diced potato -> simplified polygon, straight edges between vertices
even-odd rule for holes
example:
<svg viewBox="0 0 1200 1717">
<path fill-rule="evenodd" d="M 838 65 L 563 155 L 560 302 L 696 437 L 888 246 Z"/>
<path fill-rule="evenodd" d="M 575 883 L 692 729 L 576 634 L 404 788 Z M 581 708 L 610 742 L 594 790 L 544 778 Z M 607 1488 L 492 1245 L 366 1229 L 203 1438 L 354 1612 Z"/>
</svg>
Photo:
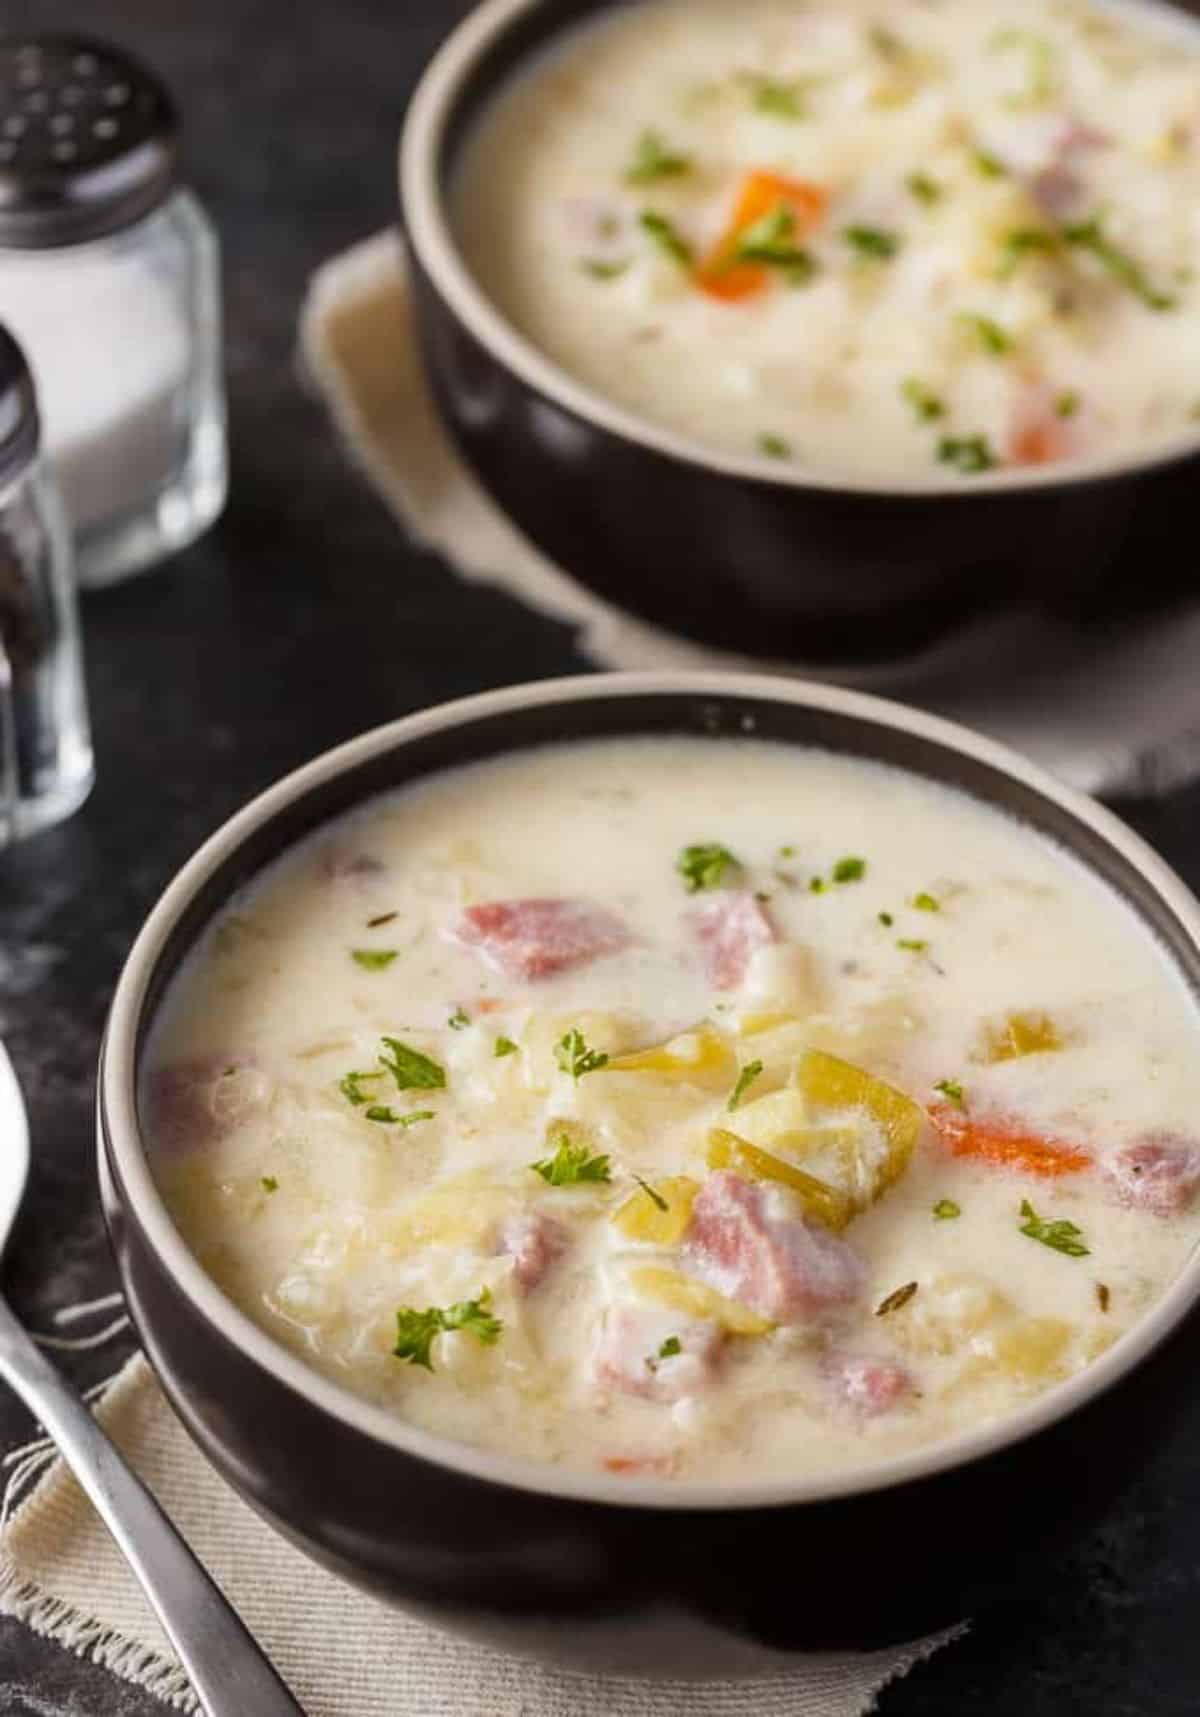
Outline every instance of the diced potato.
<svg viewBox="0 0 1200 1717">
<path fill-rule="evenodd" d="M 1045 1317 L 1021 1319 L 1001 1328 L 992 1339 L 989 1360 L 1003 1373 L 1023 1385 L 1040 1385 L 1067 1375 L 1071 1368 L 1067 1354 L 1075 1334 L 1074 1326 L 1059 1319 Z"/>
<path fill-rule="evenodd" d="M 923 1109 L 908 1096 L 851 1064 L 817 1049 L 806 1052 L 797 1071 L 798 1088 L 812 1105 L 836 1111 L 860 1109 L 877 1123 L 884 1139 L 884 1148 L 869 1158 L 864 1150 L 860 1158 L 862 1192 L 868 1202 L 875 1200 L 906 1172 L 926 1120 Z"/>
<path fill-rule="evenodd" d="M 971 1339 L 1003 1325 L 1016 1314 L 1011 1301 L 988 1279 L 967 1272 L 943 1275 L 921 1285 L 917 1294 L 886 1318 L 887 1333 L 904 1349 L 916 1355 L 948 1356 L 962 1352 Z"/>
<path fill-rule="evenodd" d="M 710 1026 L 702 1025 L 660 1044 L 612 1057 L 606 1070 L 615 1073 L 652 1073 L 708 1086 L 720 1087 L 727 1083 L 736 1073 L 736 1057 L 730 1041 Z"/>
<path fill-rule="evenodd" d="M 804 1141 L 811 1125 L 808 1103 L 802 1093 L 794 1087 L 785 1087 L 766 1096 L 742 1103 L 737 1110 L 737 1131 L 740 1136 L 760 1146 L 803 1154 Z"/>
<path fill-rule="evenodd" d="M 836 1232 L 844 1229 L 855 1214 L 855 1203 L 847 1194 L 733 1133 L 723 1129 L 713 1129 L 709 1134 L 707 1161 L 711 1168 L 732 1170 L 750 1179 L 776 1182 L 789 1188 L 797 1197 L 806 1214 Z"/>
<path fill-rule="evenodd" d="M 611 1218 L 613 1223 L 627 1239 L 660 1246 L 674 1246 L 680 1242 L 690 1222 L 693 1203 L 700 1184 L 689 1176 L 663 1177 L 653 1183 L 653 1189 L 668 1208 L 664 1210 L 657 1205 L 646 1190 L 640 1187 L 617 1210 Z"/>
<path fill-rule="evenodd" d="M 703 1283 L 668 1268 L 644 1265 L 630 1271 L 629 1280 L 634 1290 L 645 1297 L 696 1317 L 715 1321 L 732 1334 L 757 1337 L 769 1333 L 774 1326 L 748 1308 L 725 1298 Z"/>
<path fill-rule="evenodd" d="M 1025 1011 L 1010 1013 L 1003 1021 L 989 1023 L 984 1029 L 982 1046 L 975 1058 L 987 1064 L 994 1064 L 1034 1054 L 1058 1051 L 1063 1048 L 1064 1039 L 1053 1019 L 1043 1012 Z"/>
<path fill-rule="evenodd" d="M 488 1232 L 504 1219 L 517 1201 L 513 1190 L 488 1178 L 484 1171 L 475 1171 L 440 1182 L 399 1210 L 380 1221 L 378 1231 L 382 1244 L 404 1252 L 428 1245 L 478 1246 Z"/>
</svg>

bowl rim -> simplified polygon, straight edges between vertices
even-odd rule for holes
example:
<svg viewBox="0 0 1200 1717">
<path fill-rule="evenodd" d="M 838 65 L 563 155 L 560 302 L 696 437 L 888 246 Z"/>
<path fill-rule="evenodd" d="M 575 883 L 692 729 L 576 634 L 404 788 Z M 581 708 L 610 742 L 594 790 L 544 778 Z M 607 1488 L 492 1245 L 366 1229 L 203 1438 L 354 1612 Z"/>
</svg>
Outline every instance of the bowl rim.
<svg viewBox="0 0 1200 1717">
<path fill-rule="evenodd" d="M 623 441 L 710 472 L 776 488 L 908 500 L 950 498 L 967 504 L 972 497 L 1074 488 L 1164 468 L 1200 453 L 1200 428 L 1180 430 L 1138 453 L 1120 452 L 1060 469 L 1053 467 L 1003 468 L 964 479 L 936 471 L 924 477 L 790 467 L 763 455 L 740 455 L 707 445 L 640 416 L 576 380 L 510 323 L 475 281 L 454 239 L 439 172 L 449 121 L 462 89 L 483 57 L 506 32 L 552 0 L 483 0 L 448 36 L 427 65 L 408 106 L 399 144 L 398 173 L 402 228 L 423 272 L 460 322 L 491 356 L 540 396 Z M 1153 28 L 1190 37 L 1200 47 L 1200 18 L 1184 14 L 1166 0 L 1096 0 L 1104 9 L 1149 20 Z"/>
<path fill-rule="evenodd" d="M 592 674 L 512 686 L 420 710 L 340 744 L 266 788 L 211 835 L 170 881 L 142 927 L 122 969 L 112 1003 L 98 1076 L 99 1150 L 110 1153 L 119 1192 L 155 1256 L 193 1308 L 251 1362 L 347 1427 L 437 1467 L 517 1490 L 578 1502 L 685 1511 L 734 1510 L 828 1502 L 932 1478 L 1022 1442 L 1094 1400 L 1140 1363 L 1172 1333 L 1200 1298 L 1200 1247 L 1196 1247 L 1158 1302 L 1086 1369 L 997 1420 L 889 1459 L 842 1472 L 740 1481 L 686 1481 L 587 1473 L 481 1449 L 418 1429 L 312 1370 L 229 1300 L 183 1241 L 156 1186 L 136 1114 L 136 1053 L 145 998 L 159 958 L 177 921 L 215 870 L 245 841 L 283 810 L 341 773 L 432 733 L 517 710 L 646 695 L 782 702 L 898 730 L 995 769 L 1070 814 L 1131 866 L 1200 950 L 1200 903 L 1153 849 L 1111 813 L 998 742 L 927 713 L 857 691 L 772 676 L 710 672 Z"/>
</svg>

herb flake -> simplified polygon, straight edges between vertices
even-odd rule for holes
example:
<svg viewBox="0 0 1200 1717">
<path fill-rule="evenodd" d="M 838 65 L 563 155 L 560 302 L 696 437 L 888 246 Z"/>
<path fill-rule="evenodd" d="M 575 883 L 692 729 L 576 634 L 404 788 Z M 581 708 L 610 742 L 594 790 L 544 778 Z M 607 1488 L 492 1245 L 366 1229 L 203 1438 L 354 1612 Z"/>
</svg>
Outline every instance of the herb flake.
<svg viewBox="0 0 1200 1717">
<path fill-rule="evenodd" d="M 1175 308 L 1178 300 L 1154 288 L 1143 266 L 1106 236 L 1098 216 L 1089 220 L 1063 227 L 1063 237 L 1066 243 L 1089 254 L 1121 285 L 1135 294 L 1150 309 L 1160 312 Z"/>
<path fill-rule="evenodd" d="M 440 1089 L 446 1086 L 445 1070 L 435 1060 L 392 1037 L 384 1036 L 385 1053 L 380 1054 L 379 1059 L 384 1068 L 391 1074 L 399 1090 L 420 1089 Z"/>
<path fill-rule="evenodd" d="M 640 1176 L 635 1174 L 631 1177 L 661 1213 L 667 1213 L 670 1207 L 667 1200 Z"/>
<path fill-rule="evenodd" d="M 941 419 L 947 414 L 944 400 L 916 378 L 910 377 L 901 384 L 901 394 L 912 408 L 919 422 L 926 423 Z"/>
<path fill-rule="evenodd" d="M 1020 1214 L 1025 1220 L 1019 1229 L 1022 1234 L 1070 1257 L 1077 1257 L 1089 1255 L 1090 1250 L 1083 1240 L 1082 1232 L 1077 1225 L 1067 1219 L 1047 1220 L 1039 1217 L 1028 1200 L 1023 1200 L 1020 1207 Z"/>
<path fill-rule="evenodd" d="M 914 171 L 908 175 L 905 181 L 906 187 L 914 199 L 926 206 L 932 206 L 938 203 L 943 195 L 943 187 L 930 175 L 922 171 Z"/>
<path fill-rule="evenodd" d="M 956 1219 L 961 1216 L 961 1207 L 954 1201 L 944 1197 L 931 1208 L 935 1220 L 943 1221 Z"/>
<path fill-rule="evenodd" d="M 959 1107 L 965 1107 L 965 1100 L 963 1086 L 959 1081 L 944 1079 L 935 1083 L 934 1089 L 942 1095 L 950 1102 Z"/>
<path fill-rule="evenodd" d="M 742 1097 L 751 1084 L 760 1076 L 763 1070 L 762 1060 L 756 1059 L 749 1062 L 740 1069 L 737 1080 L 726 1106 L 728 1111 L 736 1109 Z"/>
<path fill-rule="evenodd" d="M 639 216 L 639 225 L 652 241 L 668 256 L 682 266 L 690 266 L 693 260 L 693 250 L 669 218 L 660 212 L 646 209 Z"/>
<path fill-rule="evenodd" d="M 260 1183 L 263 1190 L 269 1194 L 277 1191 L 279 1186 L 278 1179 L 274 1176 L 269 1175 L 261 1177 Z"/>
<path fill-rule="evenodd" d="M 503 1330 L 503 1322 L 490 1313 L 491 1293 L 485 1287 L 476 1299 L 459 1303 L 446 1308 L 430 1307 L 422 1310 L 406 1307 L 397 1311 L 397 1338 L 393 1356 L 433 1372 L 432 1343 L 438 1334 L 460 1331 L 470 1334 L 483 1345 L 494 1345 Z"/>
<path fill-rule="evenodd" d="M 659 1348 L 657 1357 L 661 1360 L 679 1355 L 682 1351 L 682 1345 L 679 1337 L 674 1335 L 665 1339 Z"/>
<path fill-rule="evenodd" d="M 365 970 L 374 971 L 386 969 L 396 959 L 398 951 L 387 949 L 374 950 L 368 949 L 355 949 L 351 951 L 351 956 L 355 963 Z"/>
<path fill-rule="evenodd" d="M 903 950 L 917 954 L 924 954 L 928 949 L 929 945 L 927 940 L 910 938 L 897 939 L 897 947 Z"/>
<path fill-rule="evenodd" d="M 842 885 L 863 880 L 867 869 L 867 860 L 858 856 L 848 856 L 837 860 L 832 871 L 832 880 L 835 884 Z"/>
<path fill-rule="evenodd" d="M 499 1059 L 518 1053 L 519 1045 L 509 1037 L 501 1035 L 496 1038 L 492 1057 Z"/>
<path fill-rule="evenodd" d="M 461 1006 L 457 1006 L 454 1013 L 449 1016 L 447 1023 L 449 1029 L 456 1030 L 466 1029 L 470 1024 L 470 1018 Z"/>
<path fill-rule="evenodd" d="M 792 446 L 785 438 L 774 433 L 766 432 L 759 436 L 757 442 L 757 449 L 764 456 L 779 460 L 789 459 L 792 455 Z"/>
<path fill-rule="evenodd" d="M 936 897 L 926 891 L 920 891 L 913 897 L 911 904 L 914 909 L 931 913 L 936 913 L 941 911 L 940 904 Z"/>
<path fill-rule="evenodd" d="M 653 183 L 663 179 L 684 176 L 692 169 L 692 158 L 672 149 L 657 131 L 648 129 L 643 131 L 636 144 L 632 160 L 624 175 L 626 182 L 633 184 Z"/>
<path fill-rule="evenodd" d="M 1003 357 L 1013 349 L 1013 340 L 1006 330 L 992 318 L 973 312 L 960 312 L 956 319 L 960 327 L 973 338 L 986 354 L 993 357 Z"/>
<path fill-rule="evenodd" d="M 986 436 L 980 434 L 963 437 L 943 437 L 938 444 L 937 457 L 939 462 L 950 465 L 964 475 L 981 474 L 995 468 L 998 462 Z"/>
<path fill-rule="evenodd" d="M 530 1168 L 550 1186 L 561 1187 L 591 1183 L 609 1183 L 611 1179 L 610 1159 L 607 1155 L 591 1153 L 585 1143 L 573 1143 L 568 1134 L 562 1133 L 559 1138 L 554 1156 L 530 1164 Z"/>
<path fill-rule="evenodd" d="M 726 870 L 740 868 L 740 863 L 729 849 L 717 843 L 706 843 L 686 846 L 676 860 L 676 870 L 683 879 L 687 892 L 692 893 L 716 889 L 721 887 Z"/>
<path fill-rule="evenodd" d="M 576 1081 L 587 1073 L 601 1069 L 607 1065 L 609 1058 L 607 1053 L 589 1049 L 581 1032 L 573 1026 L 554 1047 L 555 1060 L 560 1070 L 568 1074 Z"/>
<path fill-rule="evenodd" d="M 843 229 L 842 236 L 846 243 L 864 260 L 885 261 L 893 259 L 900 249 L 901 241 L 898 235 L 886 229 L 856 223 Z"/>
</svg>

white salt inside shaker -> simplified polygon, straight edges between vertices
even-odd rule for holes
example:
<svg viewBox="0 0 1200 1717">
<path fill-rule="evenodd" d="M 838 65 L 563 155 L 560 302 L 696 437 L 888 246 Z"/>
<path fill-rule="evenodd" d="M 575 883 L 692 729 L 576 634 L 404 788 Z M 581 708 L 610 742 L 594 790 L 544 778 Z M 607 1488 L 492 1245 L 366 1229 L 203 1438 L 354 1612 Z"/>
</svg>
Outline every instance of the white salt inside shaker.
<svg viewBox="0 0 1200 1717">
<path fill-rule="evenodd" d="M 46 449 L 72 522 L 80 583 L 105 584 L 147 567 L 196 537 L 220 512 L 226 489 L 224 410 L 220 373 L 218 255 L 212 228 L 193 197 L 177 187 L 176 122 L 169 96 L 153 76 L 123 53 L 82 37 L 46 36 L 0 42 L 0 318 L 18 334 L 32 363 L 42 403 Z"/>
</svg>

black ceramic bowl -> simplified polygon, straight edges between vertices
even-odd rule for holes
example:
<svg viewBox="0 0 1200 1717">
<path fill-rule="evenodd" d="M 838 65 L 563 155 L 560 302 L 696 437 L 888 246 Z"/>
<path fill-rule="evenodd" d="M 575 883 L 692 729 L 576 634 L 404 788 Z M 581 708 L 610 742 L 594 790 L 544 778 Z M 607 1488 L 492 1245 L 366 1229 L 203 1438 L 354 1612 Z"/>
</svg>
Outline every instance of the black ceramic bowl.
<svg viewBox="0 0 1200 1717">
<path fill-rule="evenodd" d="M 1193 1258 L 1159 1304 L 1095 1364 L 997 1423 L 859 1473 L 683 1486 L 659 1479 L 575 1473 L 461 1446 L 413 1428 L 324 1379 L 257 1327 L 208 1278 L 175 1230 L 150 1173 L 136 1095 L 139 1064 L 162 994 L 204 926 L 247 881 L 294 842 L 373 795 L 446 767 L 557 740 L 639 733 L 747 734 L 884 760 L 963 789 L 1043 830 L 1109 882 L 1153 931 L 1193 988 L 1200 986 L 1200 908 L 1169 869 L 1113 816 L 995 744 L 931 717 L 858 694 L 757 676 L 703 675 L 586 677 L 494 692 L 415 715 L 343 745 L 272 787 L 212 837 L 169 886 L 132 949 L 113 1003 L 99 1077 L 100 1169 L 105 1209 L 130 1312 L 172 1405 L 213 1464 L 271 1523 L 321 1561 L 383 1597 L 512 1647 L 627 1672 L 732 1673 L 778 1663 L 778 1653 L 834 1644 L 867 1647 L 930 1630 L 1054 1565 L 1055 1545 L 1096 1519 L 1170 1427 L 1177 1398 L 1194 1384 L 1200 1259 Z"/>
<path fill-rule="evenodd" d="M 466 459 L 499 504 L 538 546 L 595 592 L 639 616 L 700 641 L 782 662 L 857 664 L 908 655 L 968 618 L 1000 606 L 1034 603 L 1065 614 L 1106 616 L 1168 597 L 1192 581 L 1178 544 L 1196 521 L 1200 428 L 1138 459 L 1121 458 L 1061 472 L 1048 468 L 967 478 L 933 471 L 927 481 L 867 480 L 785 468 L 771 459 L 726 455 L 639 418 L 574 381 L 504 320 L 466 270 L 448 218 L 446 193 L 457 153 L 480 109 L 515 68 L 568 27 L 633 0 L 486 0 L 449 38 L 429 67 L 409 108 L 401 146 L 400 185 L 420 342 L 436 401 Z M 1198 24 L 1150 0 L 1119 0 L 1119 8 L 1197 40 Z"/>
</svg>

